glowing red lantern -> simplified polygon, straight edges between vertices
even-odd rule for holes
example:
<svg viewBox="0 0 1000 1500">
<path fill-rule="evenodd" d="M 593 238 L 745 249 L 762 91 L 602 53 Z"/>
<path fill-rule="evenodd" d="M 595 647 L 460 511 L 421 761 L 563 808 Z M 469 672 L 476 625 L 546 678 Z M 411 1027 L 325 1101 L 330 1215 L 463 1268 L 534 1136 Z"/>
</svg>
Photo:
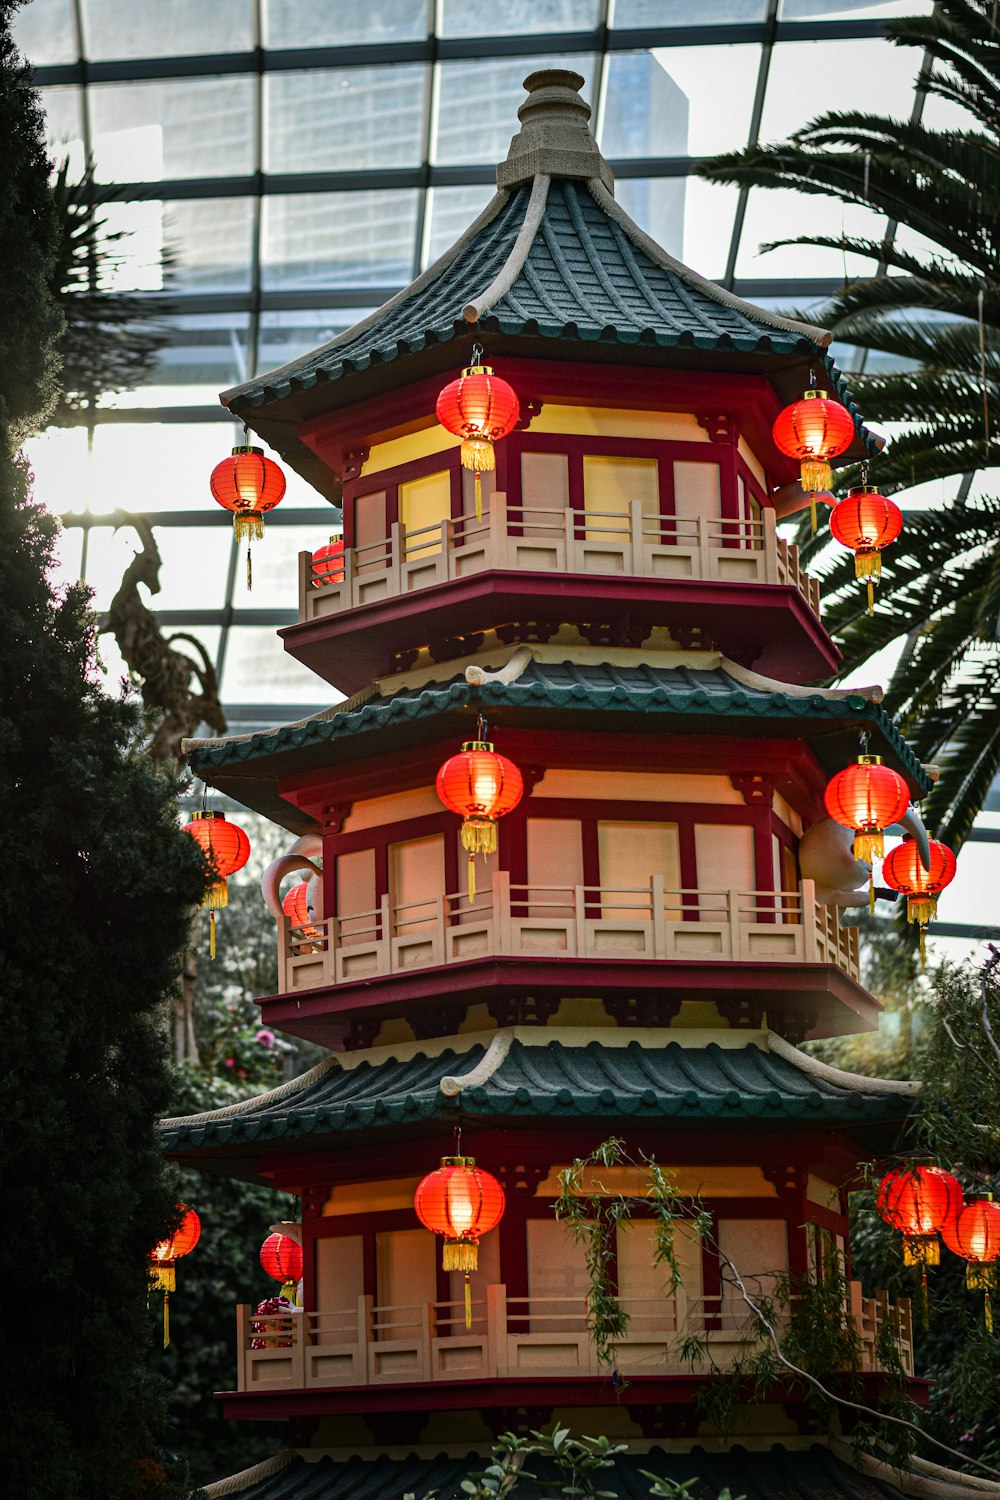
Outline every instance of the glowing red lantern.
<svg viewBox="0 0 1000 1500">
<path fill-rule="evenodd" d="M 880 1183 L 876 1201 L 877 1209 L 884 1220 L 904 1234 L 903 1257 L 906 1265 L 937 1265 L 941 1254 L 936 1235 L 952 1224 L 962 1205 L 963 1195 L 960 1183 L 950 1174 L 937 1167 L 916 1166 L 898 1169 L 887 1174 Z"/>
<path fill-rule="evenodd" d="M 238 825 L 230 822 L 220 813 L 205 810 L 195 814 L 184 828 L 198 843 L 216 878 L 201 899 L 201 907 L 210 909 L 210 953 L 213 960 L 216 954 L 215 911 L 228 905 L 228 877 L 245 866 L 250 854 L 249 838 Z"/>
<path fill-rule="evenodd" d="M 312 553 L 312 583 L 314 587 L 342 583 L 345 577 L 344 554 L 344 542 L 342 538 L 331 537 L 329 542 Z"/>
<path fill-rule="evenodd" d="M 444 1238 L 442 1264 L 444 1271 L 464 1271 L 466 1327 L 471 1327 L 471 1297 L 469 1273 L 478 1268 L 478 1244 L 481 1237 L 497 1226 L 505 1211 L 505 1196 L 501 1184 L 489 1173 L 477 1167 L 473 1157 L 442 1157 L 440 1167 L 424 1177 L 416 1190 L 414 1204 L 418 1218 L 425 1227 Z"/>
<path fill-rule="evenodd" d="M 830 529 L 834 539 L 855 552 L 855 577 L 867 580 L 868 614 L 872 616 L 874 608 L 874 587 L 881 577 L 881 551 L 899 537 L 903 526 L 903 514 L 895 502 L 881 494 L 877 488 L 863 485 L 849 490 L 847 496 L 836 505 L 830 517 Z"/>
<path fill-rule="evenodd" d="M 303 1255 L 301 1245 L 290 1236 L 275 1232 L 266 1238 L 260 1249 L 260 1262 L 265 1273 L 282 1284 L 282 1294 L 291 1301 L 295 1300 L 297 1283 L 301 1278 L 303 1270 Z"/>
<path fill-rule="evenodd" d="M 302 881 L 290 888 L 283 899 L 282 908 L 292 927 L 300 930 L 305 937 L 314 938 L 319 936 L 319 931 L 313 924 L 310 917 L 308 902 L 308 882 Z"/>
<path fill-rule="evenodd" d="M 475 881 L 474 860 L 477 853 L 489 855 L 498 849 L 497 820 L 517 806 L 523 795 L 523 779 L 517 766 L 506 757 L 495 752 L 493 744 L 482 738 L 463 744 L 460 753 L 451 757 L 439 770 L 436 780 L 437 793 L 445 808 L 463 817 L 461 841 L 469 856 L 468 877 L 468 900 L 475 901 Z M 485 733 L 485 725 L 480 721 L 480 733 Z"/>
<path fill-rule="evenodd" d="M 201 1235 L 201 1223 L 198 1214 L 192 1209 L 180 1204 L 177 1209 L 182 1215 L 178 1228 L 169 1238 L 158 1243 L 149 1254 L 148 1260 L 152 1284 L 163 1290 L 163 1346 L 168 1348 L 170 1341 L 169 1314 L 169 1295 L 176 1290 L 175 1262 L 188 1254 L 196 1247 Z"/>
<path fill-rule="evenodd" d="M 436 411 L 438 421 L 450 432 L 462 438 L 461 465 L 475 473 L 475 507 L 477 520 L 482 518 L 480 473 L 495 469 L 494 443 L 512 432 L 520 415 L 517 394 L 506 381 L 495 375 L 493 369 L 480 363 L 483 351 L 477 344 L 473 350 L 473 363 L 443 389 L 437 398 Z"/>
<path fill-rule="evenodd" d="M 855 437 L 855 425 L 852 416 L 842 404 L 829 398 L 825 390 L 811 389 L 804 392 L 802 398 L 782 410 L 773 424 L 773 437 L 776 445 L 783 453 L 800 461 L 800 481 L 802 489 L 808 492 L 828 490 L 832 482 L 832 471 L 828 460 L 846 451 Z"/>
<path fill-rule="evenodd" d="M 884 829 L 897 822 L 906 813 L 910 800 L 908 787 L 902 776 L 882 763 L 881 757 L 860 755 L 856 763 L 843 769 L 832 778 L 824 793 L 824 805 L 829 816 L 838 823 L 854 830 L 853 857 L 870 863 L 884 854 Z"/>
<path fill-rule="evenodd" d="M 210 487 L 213 498 L 234 515 L 234 531 L 238 541 L 247 540 L 247 576 L 248 588 L 252 587 L 250 541 L 262 539 L 264 534 L 264 514 L 279 504 L 286 492 L 286 479 L 279 465 L 265 456 L 262 449 L 247 445 L 234 447 L 230 457 L 220 462 L 211 473 Z"/>
<path fill-rule="evenodd" d="M 972 1290 L 984 1290 L 986 1294 L 984 1311 L 987 1330 L 993 1332 L 993 1325 L 990 1292 L 993 1279 L 992 1265 L 1000 1258 L 1000 1206 L 985 1198 L 970 1202 L 961 1211 L 942 1231 L 942 1236 L 949 1249 L 969 1262 L 966 1273 L 966 1284 Z"/>
<path fill-rule="evenodd" d="M 925 962 L 925 930 L 928 923 L 936 917 L 938 896 L 954 879 L 957 866 L 956 857 L 948 847 L 935 840 L 929 840 L 930 870 L 924 869 L 915 841 L 908 837 L 885 858 L 882 869 L 882 878 L 889 887 L 906 896 L 908 922 L 919 924 L 921 965 Z"/>
</svg>

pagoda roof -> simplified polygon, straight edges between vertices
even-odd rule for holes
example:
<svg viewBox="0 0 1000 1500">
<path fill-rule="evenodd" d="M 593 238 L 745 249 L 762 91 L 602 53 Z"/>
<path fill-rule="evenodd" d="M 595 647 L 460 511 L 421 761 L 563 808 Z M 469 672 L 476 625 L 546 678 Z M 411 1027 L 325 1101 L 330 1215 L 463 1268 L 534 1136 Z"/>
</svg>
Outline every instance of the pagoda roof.
<svg viewBox="0 0 1000 1500">
<path fill-rule="evenodd" d="M 555 721 L 583 728 L 717 734 L 724 719 L 726 733 L 785 735 L 809 741 L 823 768 L 831 774 L 842 766 L 859 728 L 869 728 L 872 752 L 882 754 L 921 794 L 930 790 L 929 778 L 872 692 L 802 688 L 761 677 L 724 660 L 716 667 L 635 665 L 629 666 L 532 659 L 513 681 L 469 682 L 465 675 L 384 693 L 379 683 L 319 715 L 286 726 L 228 738 L 184 741 L 191 770 L 238 800 L 297 832 L 313 826 L 310 819 L 279 797 L 275 779 L 291 762 L 303 769 L 348 762 L 371 751 L 355 742 L 357 736 L 393 731 L 378 750 L 398 749 L 440 736 L 442 714 L 467 720 L 470 711 L 483 710 L 497 727 L 523 723 L 527 712 L 532 726 L 553 727 Z"/>
<path fill-rule="evenodd" d="M 590 108 L 579 96 L 582 76 L 565 70 L 543 70 L 525 80 L 528 96 L 518 112 L 523 124 L 497 174 L 498 191 L 479 217 L 429 269 L 364 320 L 308 354 L 223 392 L 220 400 L 324 493 L 336 499 L 337 479 L 298 435 L 301 422 L 402 384 L 469 362 L 450 346 L 482 339 L 493 356 L 514 355 L 768 374 L 781 399 L 794 399 L 817 370 L 854 417 L 857 439 L 844 458 L 863 457 L 867 449 L 859 411 L 829 354 L 830 332 L 753 305 L 698 274 L 664 250 L 631 219 L 613 196 L 613 176 L 588 127 Z"/>
<path fill-rule="evenodd" d="M 676 1042 L 645 1046 L 634 1040 L 616 1046 L 595 1040 L 582 1047 L 555 1040 L 529 1046 L 515 1036 L 506 1055 L 486 1081 L 459 1089 L 462 1119 L 499 1124 L 531 1124 L 543 1120 L 592 1121 L 602 1126 L 636 1120 L 702 1129 L 706 1126 L 742 1128 L 750 1120 L 763 1127 L 807 1123 L 829 1128 L 903 1120 L 912 1107 L 912 1098 L 898 1092 L 866 1092 L 804 1072 L 792 1062 L 758 1045 L 688 1047 Z M 291 1086 L 198 1116 L 163 1121 L 161 1127 L 166 1152 L 182 1156 L 208 1151 L 244 1155 L 268 1143 L 362 1132 L 368 1140 L 376 1131 L 455 1121 L 459 1112 L 458 1098 L 441 1090 L 445 1079 L 449 1088 L 484 1059 L 486 1047 L 478 1041 L 462 1052 L 455 1049 L 346 1064 L 334 1056 Z"/>
<path fill-rule="evenodd" d="M 697 1446 L 684 1454 L 653 1447 L 647 1453 L 621 1455 L 595 1476 L 601 1492 L 622 1500 L 647 1500 L 651 1487 L 644 1470 L 679 1484 L 695 1479 L 692 1500 L 713 1500 L 724 1491 L 761 1500 L 902 1500 L 902 1492 L 889 1479 L 859 1472 L 817 1443 L 805 1451 L 789 1450 L 780 1445 L 768 1451 L 749 1451 L 739 1445 L 723 1453 L 710 1453 Z M 487 1459 L 475 1455 L 392 1458 L 382 1455 L 370 1460 L 357 1457 L 338 1460 L 325 1456 L 311 1462 L 292 1450 L 228 1480 L 206 1489 L 210 1500 L 238 1494 L 245 1500 L 324 1500 L 333 1495 L 349 1500 L 397 1500 L 401 1495 L 435 1493 L 439 1500 L 465 1500 L 461 1482 L 482 1471 Z M 552 1492 L 529 1477 L 519 1478 L 516 1492 L 526 1500 L 538 1500 Z M 973 1493 L 973 1487 L 960 1484 L 967 1476 L 954 1475 L 956 1498 Z M 543 1478 L 548 1477 L 544 1463 L 537 1459 L 531 1463 Z M 926 1480 L 918 1493 L 927 1494 Z M 905 1485 L 907 1477 L 893 1474 Z"/>
</svg>

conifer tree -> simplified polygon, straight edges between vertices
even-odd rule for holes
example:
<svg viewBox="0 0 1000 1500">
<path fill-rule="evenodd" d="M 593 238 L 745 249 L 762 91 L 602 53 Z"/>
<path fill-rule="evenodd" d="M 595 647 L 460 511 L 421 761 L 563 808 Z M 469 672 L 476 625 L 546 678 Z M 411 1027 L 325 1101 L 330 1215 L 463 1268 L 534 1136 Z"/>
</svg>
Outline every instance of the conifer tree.
<svg viewBox="0 0 1000 1500">
<path fill-rule="evenodd" d="M 62 322 L 47 290 L 57 242 L 38 102 L 10 37 L 13 0 L 0 0 L 0 527 L 0 835 L 8 869 L 0 890 L 0 1028 L 5 1059 L 0 1081 L 0 1235 L 4 1316 L 0 1459 L 6 1493 L 28 1500 L 121 1500 L 162 1489 L 159 1438 L 165 1392 L 148 1372 L 153 1316 L 147 1309 L 146 1255 L 174 1225 L 175 1186 L 158 1152 L 155 1124 L 171 1093 L 161 1011 L 176 979 L 189 908 L 205 888 L 200 853 L 176 826 L 173 784 L 134 752 L 135 718 L 127 703 L 103 694 L 95 668 L 94 620 L 82 586 L 55 593 L 48 582 L 57 527 L 33 498 L 19 442 L 48 412 L 57 392 L 55 348 Z"/>
</svg>

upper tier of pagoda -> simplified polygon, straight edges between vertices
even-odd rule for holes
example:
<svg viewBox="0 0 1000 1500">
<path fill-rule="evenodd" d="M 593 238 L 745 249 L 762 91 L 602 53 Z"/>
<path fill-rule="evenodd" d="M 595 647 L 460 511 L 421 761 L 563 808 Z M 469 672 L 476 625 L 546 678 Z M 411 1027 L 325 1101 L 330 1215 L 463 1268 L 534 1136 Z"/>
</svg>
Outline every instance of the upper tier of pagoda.
<svg viewBox="0 0 1000 1500">
<path fill-rule="evenodd" d="M 308 355 L 225 393 L 221 400 L 326 497 L 343 505 L 344 551 L 336 566 L 301 554 L 298 622 L 282 632 L 288 652 L 346 694 L 418 661 L 449 661 L 498 644 L 551 640 L 567 626 L 586 644 L 716 649 L 745 667 L 797 682 L 833 673 L 840 657 L 819 619 L 819 589 L 775 530 L 778 515 L 803 501 L 796 462 L 778 450 L 771 433 L 776 415 L 810 384 L 828 388 L 849 411 L 855 432 L 844 459 L 864 457 L 868 442 L 858 412 L 828 354 L 829 332 L 744 302 L 673 259 L 632 221 L 613 197 L 613 177 L 589 129 L 579 74 L 553 70 L 529 76 L 520 129 L 498 171 L 496 196 L 460 239 L 416 281 L 355 327 Z M 521 406 L 515 428 L 498 442 L 481 486 L 463 469 L 458 438 L 438 423 L 434 403 L 445 381 L 484 358 L 515 391 Z"/>
</svg>

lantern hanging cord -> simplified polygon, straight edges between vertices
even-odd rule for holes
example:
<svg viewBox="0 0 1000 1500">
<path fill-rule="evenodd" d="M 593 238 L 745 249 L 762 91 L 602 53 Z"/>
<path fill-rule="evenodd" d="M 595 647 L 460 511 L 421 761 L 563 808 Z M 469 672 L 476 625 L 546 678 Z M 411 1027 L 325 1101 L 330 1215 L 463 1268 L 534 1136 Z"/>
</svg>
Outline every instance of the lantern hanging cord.
<svg viewBox="0 0 1000 1500">
<path fill-rule="evenodd" d="M 816 385 L 816 374 L 814 366 L 810 366 L 809 375 L 809 379 L 810 389 L 815 389 Z"/>
<path fill-rule="evenodd" d="M 486 742 L 489 729 L 488 723 L 484 715 L 481 712 L 477 717 L 477 722 L 476 737 L 479 742 Z"/>
<path fill-rule="evenodd" d="M 462 1156 L 462 1127 L 459 1121 L 454 1128 L 454 1156 Z"/>
<path fill-rule="evenodd" d="M 866 457 L 861 463 L 861 479 L 863 487 L 867 489 L 869 478 L 869 462 Z"/>
<path fill-rule="evenodd" d="M 862 756 L 869 754 L 870 730 L 866 727 L 862 727 L 859 732 L 859 743 Z"/>
<path fill-rule="evenodd" d="M 482 365 L 485 351 L 483 347 L 477 340 L 473 342 L 471 361 L 472 366 Z"/>
</svg>

